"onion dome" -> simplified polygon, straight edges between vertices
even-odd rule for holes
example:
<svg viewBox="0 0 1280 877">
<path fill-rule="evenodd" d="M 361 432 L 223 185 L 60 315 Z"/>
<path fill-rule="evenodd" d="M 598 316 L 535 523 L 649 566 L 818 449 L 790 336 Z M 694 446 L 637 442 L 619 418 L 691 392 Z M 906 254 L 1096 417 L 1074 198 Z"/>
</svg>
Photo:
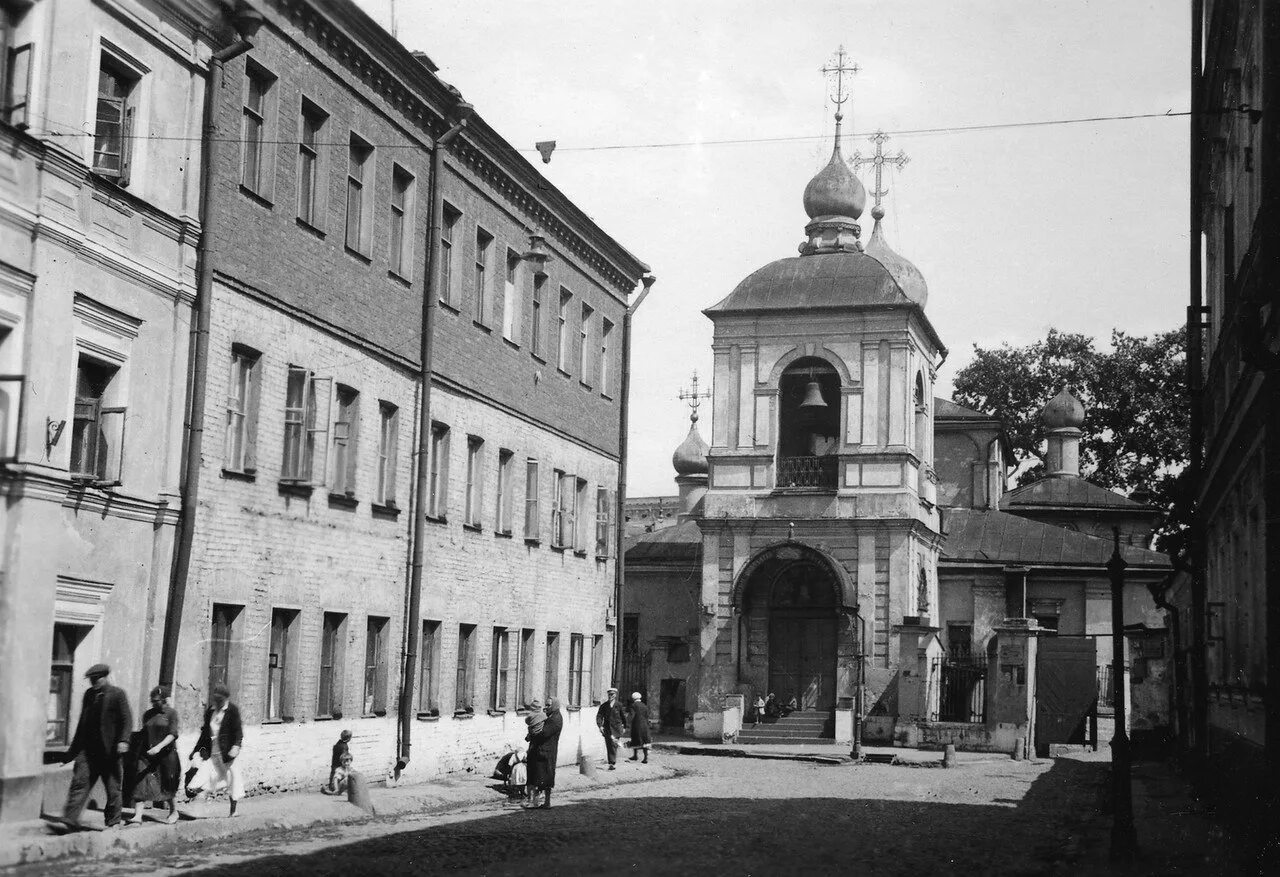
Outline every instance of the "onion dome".
<svg viewBox="0 0 1280 877">
<path fill-rule="evenodd" d="M 678 476 L 699 475 L 706 475 L 709 470 L 707 455 L 709 449 L 707 444 L 698 432 L 696 423 L 697 417 L 696 412 L 691 418 L 691 425 L 688 435 L 674 453 L 672 459 L 672 464 Z"/>
<path fill-rule="evenodd" d="M 859 218 L 864 210 L 866 201 L 866 190 L 842 157 L 838 138 L 830 161 L 806 186 L 803 196 L 804 208 L 810 219 L 832 216 Z"/>
<path fill-rule="evenodd" d="M 883 230 L 881 221 L 885 213 L 883 207 L 876 205 L 871 212 L 874 222 L 872 233 L 865 249 L 866 254 L 881 263 L 897 283 L 903 294 L 914 303 L 922 307 L 926 306 L 928 295 L 928 288 L 922 274 L 915 265 L 897 253 L 888 246 Z"/>
<path fill-rule="evenodd" d="M 1074 428 L 1078 429 L 1083 425 L 1085 418 L 1085 410 L 1081 402 L 1069 392 L 1065 385 L 1061 392 L 1048 402 L 1042 411 L 1041 418 L 1043 426 L 1047 429 Z"/>
</svg>

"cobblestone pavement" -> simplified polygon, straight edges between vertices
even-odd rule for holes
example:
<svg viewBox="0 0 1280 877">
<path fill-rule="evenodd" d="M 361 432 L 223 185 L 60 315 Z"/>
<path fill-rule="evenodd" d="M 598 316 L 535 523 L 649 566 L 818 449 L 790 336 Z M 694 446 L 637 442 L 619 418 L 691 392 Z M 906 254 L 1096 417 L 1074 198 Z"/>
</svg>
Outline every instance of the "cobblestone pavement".
<svg viewBox="0 0 1280 877">
<path fill-rule="evenodd" d="M 680 771 L 675 778 L 559 794 L 550 810 L 526 811 L 494 801 L 443 812 L 287 833 L 264 832 L 179 850 L 150 850 L 125 859 L 53 863 L 20 871 L 25 875 L 133 875 L 146 873 L 234 875 L 393 874 L 449 872 L 468 874 L 686 874 L 697 868 L 725 874 L 836 873 L 1094 874 L 1107 872 L 1105 820 L 1099 810 L 1108 765 L 1097 761 L 1066 759 L 1035 764 L 1009 761 L 968 765 L 950 770 L 882 765 L 839 766 L 673 755 L 662 760 Z M 1189 836 L 1185 850 L 1156 850 L 1126 874 L 1230 874 L 1219 859 L 1209 868 L 1204 846 Z"/>
</svg>

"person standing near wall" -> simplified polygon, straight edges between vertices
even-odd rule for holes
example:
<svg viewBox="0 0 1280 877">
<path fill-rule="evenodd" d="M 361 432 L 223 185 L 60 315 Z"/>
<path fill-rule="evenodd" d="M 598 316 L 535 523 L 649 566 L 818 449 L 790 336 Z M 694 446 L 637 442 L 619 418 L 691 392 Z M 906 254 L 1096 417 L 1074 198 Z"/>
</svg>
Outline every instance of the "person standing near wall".
<svg viewBox="0 0 1280 877">
<path fill-rule="evenodd" d="M 84 697 L 75 736 L 64 761 L 74 761 L 73 775 L 60 823 L 75 829 L 84 828 L 79 819 L 95 781 L 101 779 L 106 794 L 105 821 L 107 829 L 118 825 L 121 819 L 122 803 L 121 794 L 122 772 L 121 756 L 128 751 L 132 725 L 132 714 L 125 692 L 106 681 L 110 671 L 108 665 L 100 663 L 93 666 L 85 673 L 91 685 Z"/>
<path fill-rule="evenodd" d="M 597 712 L 596 723 L 604 738 L 609 770 L 616 770 L 616 758 L 621 736 L 625 727 L 625 722 L 622 709 L 617 697 L 618 689 L 612 687 L 607 689 L 607 700 L 601 704 Z"/>
<path fill-rule="evenodd" d="M 648 764 L 649 751 L 651 743 L 648 708 L 644 702 L 640 692 L 633 692 L 630 713 L 630 729 L 631 735 L 630 746 L 633 750 L 633 754 L 629 760 L 637 761 L 642 750 L 644 755 L 642 763 Z"/>
<path fill-rule="evenodd" d="M 201 734 L 190 756 L 193 759 L 197 752 L 209 761 L 210 771 L 206 794 L 211 795 L 221 787 L 226 787 L 230 801 L 229 816 L 236 817 L 237 803 L 244 795 L 244 786 L 240 768 L 237 761 L 241 748 L 243 734 L 239 708 L 229 700 L 230 690 L 224 685 L 218 683 L 212 690 L 210 705 L 206 708 Z"/>
</svg>

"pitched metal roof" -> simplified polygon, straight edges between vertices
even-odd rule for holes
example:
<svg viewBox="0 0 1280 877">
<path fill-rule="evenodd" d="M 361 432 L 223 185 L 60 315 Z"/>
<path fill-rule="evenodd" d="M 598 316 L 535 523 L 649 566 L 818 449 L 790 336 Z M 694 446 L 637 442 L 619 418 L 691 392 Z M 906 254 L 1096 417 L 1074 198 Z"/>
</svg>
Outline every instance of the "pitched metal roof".
<svg viewBox="0 0 1280 877">
<path fill-rule="evenodd" d="M 1000 506 L 1004 508 L 1036 506 L 1107 509 L 1156 510 L 1150 506 L 1140 503 L 1077 476 L 1058 475 L 1044 478 L 1006 493 L 1000 500 Z"/>
<path fill-rule="evenodd" d="M 694 521 L 688 520 L 676 525 L 634 535 L 626 538 L 624 542 L 625 557 L 628 563 L 647 560 L 660 561 L 693 560 L 700 555 L 702 543 L 702 532 Z"/>
<path fill-rule="evenodd" d="M 1112 554 L 1112 541 L 1000 511 L 977 509 L 947 509 L 943 521 L 945 540 L 941 552 L 942 560 L 1037 566 L 1104 566 Z M 1121 555 L 1130 565 L 1167 570 L 1171 568 L 1168 556 L 1159 552 L 1122 544 Z"/>
<path fill-rule="evenodd" d="M 998 421 L 996 415 L 967 408 L 947 399 L 935 397 L 934 402 L 935 421 L 940 420 L 963 420 L 986 421 Z"/>
</svg>

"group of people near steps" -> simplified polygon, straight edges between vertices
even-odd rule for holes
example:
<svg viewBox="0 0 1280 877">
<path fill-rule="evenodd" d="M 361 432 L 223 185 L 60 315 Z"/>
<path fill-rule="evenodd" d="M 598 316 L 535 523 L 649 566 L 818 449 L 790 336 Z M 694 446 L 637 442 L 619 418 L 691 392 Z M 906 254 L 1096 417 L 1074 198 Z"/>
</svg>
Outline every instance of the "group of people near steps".
<svg viewBox="0 0 1280 877">
<path fill-rule="evenodd" d="M 175 800 L 184 780 L 176 744 L 180 733 L 178 715 L 168 702 L 168 691 L 159 685 L 150 691 L 150 708 L 143 714 L 141 729 L 134 731 L 132 712 L 125 691 L 109 683 L 110 667 L 99 662 L 85 672 L 90 684 L 83 698 L 79 721 L 63 763 L 73 762 L 73 773 L 62 816 L 55 821 L 70 829 L 85 828 L 80 820 L 91 789 L 100 779 L 106 796 L 104 811 L 105 825 L 108 829 L 121 825 L 125 800 L 134 806 L 128 824 L 141 824 L 149 804 L 156 803 L 165 806 L 164 821 L 172 824 L 180 819 Z M 215 684 L 204 714 L 201 733 L 188 761 L 201 757 L 200 770 L 205 771 L 200 789 L 208 794 L 226 788 L 230 802 L 230 815 L 235 817 L 237 802 L 245 793 L 237 762 L 242 742 L 242 728 L 238 708 L 230 702 L 228 688 Z"/>
</svg>

